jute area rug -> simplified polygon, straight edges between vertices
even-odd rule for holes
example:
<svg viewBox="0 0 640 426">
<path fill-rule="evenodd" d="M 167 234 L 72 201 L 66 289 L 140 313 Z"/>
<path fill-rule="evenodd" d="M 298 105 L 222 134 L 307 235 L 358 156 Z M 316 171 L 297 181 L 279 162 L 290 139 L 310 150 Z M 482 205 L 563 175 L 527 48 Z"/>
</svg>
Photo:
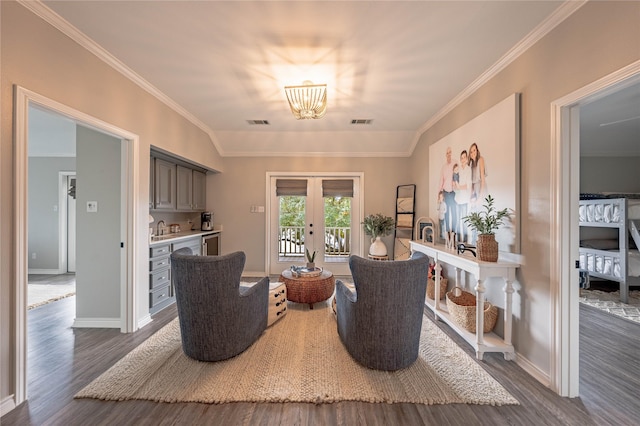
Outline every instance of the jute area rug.
<svg viewBox="0 0 640 426">
<path fill-rule="evenodd" d="M 627 304 L 620 302 L 620 295 L 619 291 L 609 292 L 598 290 L 581 290 L 579 299 L 580 303 L 588 305 L 609 313 L 640 324 L 640 291 L 635 290 L 629 291 L 629 298 Z"/>
<path fill-rule="evenodd" d="M 162 402 L 189 402 L 212 403 L 245 402 L 290 402 L 331 403 L 341 401 L 429 404 L 462 403 L 492 405 L 520 404 L 506 390 L 428 319 L 424 317 L 421 337 L 420 356 L 412 366 L 396 372 L 375 371 L 361 366 L 355 362 L 344 348 L 337 333 L 335 317 L 329 303 L 317 303 L 312 311 L 305 305 L 290 302 L 287 314 L 266 330 L 256 343 L 241 354 L 229 360 L 212 363 L 198 362 L 187 357 L 182 353 L 178 318 L 164 327 L 77 394 L 75 398 L 93 398 L 105 400 L 148 400 Z"/>
</svg>

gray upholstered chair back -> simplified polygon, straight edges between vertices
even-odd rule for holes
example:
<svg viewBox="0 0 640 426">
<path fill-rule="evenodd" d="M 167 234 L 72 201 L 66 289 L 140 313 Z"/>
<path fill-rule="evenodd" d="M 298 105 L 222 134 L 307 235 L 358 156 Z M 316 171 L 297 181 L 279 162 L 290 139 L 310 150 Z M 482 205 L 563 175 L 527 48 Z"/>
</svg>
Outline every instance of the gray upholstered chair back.
<svg viewBox="0 0 640 426">
<path fill-rule="evenodd" d="M 268 305 L 269 278 L 265 277 L 251 287 L 240 287 L 241 277 L 245 262 L 245 253 L 239 252 L 218 256 L 193 256 L 189 248 L 178 250 L 171 255 L 171 263 L 181 334 L 183 350 L 189 357 L 203 361 L 217 361 L 232 357 L 242 352 L 252 344 L 267 327 Z"/>
<path fill-rule="evenodd" d="M 337 322 L 338 332 L 343 344 L 355 360 L 366 367 L 382 370 L 396 370 L 407 367 L 417 359 L 425 299 L 429 260 L 424 254 L 415 252 L 410 260 L 396 261 L 377 261 L 351 256 L 349 262 L 356 291 L 355 296 L 341 281 L 337 281 L 336 296 Z"/>
</svg>

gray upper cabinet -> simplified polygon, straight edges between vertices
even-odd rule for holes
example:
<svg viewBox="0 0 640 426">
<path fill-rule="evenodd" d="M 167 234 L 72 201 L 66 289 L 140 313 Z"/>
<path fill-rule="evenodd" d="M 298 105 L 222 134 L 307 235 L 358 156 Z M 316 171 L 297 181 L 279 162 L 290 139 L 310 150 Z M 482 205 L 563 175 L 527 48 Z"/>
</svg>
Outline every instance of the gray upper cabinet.
<svg viewBox="0 0 640 426">
<path fill-rule="evenodd" d="M 155 159 L 154 157 L 150 157 L 150 168 L 149 191 L 149 209 L 151 210 L 155 209 L 155 205 L 154 198 L 155 196 L 154 191 L 155 185 L 154 187 L 155 175 Z"/>
<path fill-rule="evenodd" d="M 154 194 L 155 210 L 176 210 L 176 164 L 166 161 L 162 159 L 156 158 L 155 163 L 154 190 Z"/>
<path fill-rule="evenodd" d="M 206 207 L 206 172 L 192 168 L 187 164 L 178 160 L 172 162 L 170 158 L 164 158 L 152 157 L 152 173 L 150 185 L 150 210 L 180 211 L 204 211 Z"/>
<path fill-rule="evenodd" d="M 193 169 L 193 210 L 204 211 L 206 207 L 206 173 L 201 172 Z"/>
<path fill-rule="evenodd" d="M 179 165 L 177 167 L 177 210 L 184 211 L 188 211 L 193 209 L 193 170 Z"/>
</svg>

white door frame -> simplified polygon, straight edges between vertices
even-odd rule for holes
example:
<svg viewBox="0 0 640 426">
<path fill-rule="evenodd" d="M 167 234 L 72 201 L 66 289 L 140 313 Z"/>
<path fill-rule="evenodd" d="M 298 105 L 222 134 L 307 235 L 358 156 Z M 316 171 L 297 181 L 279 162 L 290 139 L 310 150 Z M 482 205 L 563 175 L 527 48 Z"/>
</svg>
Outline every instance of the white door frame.
<svg viewBox="0 0 640 426">
<path fill-rule="evenodd" d="M 61 273 L 67 273 L 69 261 L 68 254 L 68 246 L 70 242 L 68 240 L 69 219 L 68 198 L 68 178 L 71 176 L 76 176 L 76 171 L 61 171 L 58 173 L 59 177 L 59 200 L 58 204 L 59 208 L 59 257 L 58 268 Z"/>
<path fill-rule="evenodd" d="M 552 227 L 551 232 L 550 264 L 552 315 L 551 368 L 550 375 L 552 387 L 560 396 L 579 397 L 579 301 L 578 271 L 575 266 L 578 256 L 579 227 L 577 221 L 578 216 L 579 182 L 579 110 L 580 106 L 636 83 L 640 82 L 640 60 L 629 65 L 551 103 L 551 189 L 550 206 Z"/>
<path fill-rule="evenodd" d="M 266 172 L 266 211 L 265 218 L 266 222 L 265 227 L 265 271 L 269 275 L 272 258 L 270 239 L 270 235 L 278 231 L 273 229 L 272 218 L 272 209 L 276 208 L 272 205 L 271 182 L 273 177 L 295 178 L 358 178 L 359 183 L 358 188 L 354 187 L 354 197 L 357 201 L 359 208 L 354 212 L 352 207 L 352 236 L 357 239 L 357 245 L 356 250 L 351 254 L 361 255 L 362 249 L 364 245 L 364 234 L 359 228 L 355 229 L 356 225 L 361 223 L 363 219 L 364 193 L 364 173 L 360 172 L 316 172 L 312 173 L 296 172 Z"/>
<path fill-rule="evenodd" d="M 144 260 L 138 258 L 138 247 L 135 236 L 140 227 L 146 228 L 147 223 L 140 223 L 139 206 L 136 202 L 139 186 L 139 137 L 136 135 L 24 88 L 16 85 L 14 89 L 15 115 L 14 137 L 15 143 L 14 159 L 15 185 L 14 200 L 15 292 L 15 326 L 12 339 L 15 350 L 15 388 L 14 397 L 16 406 L 27 400 L 27 283 L 28 261 L 28 135 L 29 105 L 36 105 L 46 108 L 99 131 L 122 139 L 127 158 L 126 164 L 125 197 L 126 202 L 123 225 L 126 231 L 124 241 L 127 261 L 123 263 L 123 275 L 127 278 L 121 281 L 121 332 L 134 332 L 137 328 L 136 320 L 137 315 L 134 279 L 138 269 L 136 265 Z"/>
</svg>

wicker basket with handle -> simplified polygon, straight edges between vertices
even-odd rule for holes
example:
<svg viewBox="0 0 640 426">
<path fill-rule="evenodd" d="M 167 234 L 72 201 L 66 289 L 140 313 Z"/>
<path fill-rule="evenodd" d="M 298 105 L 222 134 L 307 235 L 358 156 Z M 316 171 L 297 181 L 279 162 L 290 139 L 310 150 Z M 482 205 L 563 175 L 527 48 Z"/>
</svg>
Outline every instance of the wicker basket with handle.
<svg viewBox="0 0 640 426">
<path fill-rule="evenodd" d="M 458 287 L 454 287 L 452 290 L 446 293 L 446 302 L 448 311 L 455 323 L 472 333 L 476 333 L 476 297 L 471 293 L 465 291 Z M 490 332 L 495 326 L 498 315 L 498 311 L 497 307 L 488 302 L 484 302 L 484 324 L 483 329 L 484 333 Z"/>
<path fill-rule="evenodd" d="M 435 278 L 430 278 L 427 283 L 427 288 L 426 293 L 428 298 L 432 300 L 435 298 Z M 448 282 L 447 278 L 440 277 L 440 289 L 439 293 L 440 299 L 444 299 L 447 290 Z"/>
</svg>

